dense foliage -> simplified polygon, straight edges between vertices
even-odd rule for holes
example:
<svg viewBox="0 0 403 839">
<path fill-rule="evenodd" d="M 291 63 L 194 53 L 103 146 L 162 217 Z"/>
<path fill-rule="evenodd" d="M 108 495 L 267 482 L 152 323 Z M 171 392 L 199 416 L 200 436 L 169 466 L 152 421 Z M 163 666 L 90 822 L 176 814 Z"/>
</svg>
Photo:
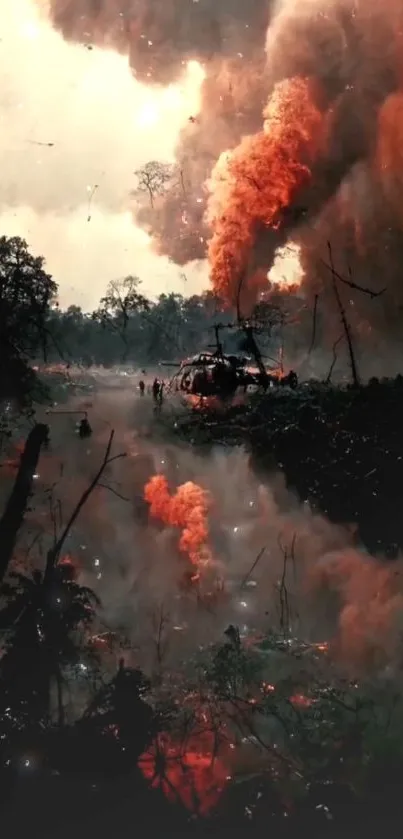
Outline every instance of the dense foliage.
<svg viewBox="0 0 403 839">
<path fill-rule="evenodd" d="M 47 317 L 57 291 L 57 285 L 44 270 L 44 261 L 42 257 L 33 257 L 29 252 L 25 241 L 17 237 L 9 238 L 2 236 L 0 240 L 0 398 L 10 398 L 22 403 L 28 398 L 36 384 L 36 378 L 27 361 L 40 353 L 45 356 L 50 342 L 50 334 L 47 327 Z"/>
</svg>

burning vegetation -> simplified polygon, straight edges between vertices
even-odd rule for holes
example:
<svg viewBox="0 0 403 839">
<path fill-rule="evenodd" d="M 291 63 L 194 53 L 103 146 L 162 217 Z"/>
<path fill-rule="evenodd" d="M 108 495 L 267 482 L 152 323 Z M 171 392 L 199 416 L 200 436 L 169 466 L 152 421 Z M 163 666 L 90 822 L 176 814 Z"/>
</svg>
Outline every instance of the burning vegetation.
<svg viewBox="0 0 403 839">
<path fill-rule="evenodd" d="M 309 162 L 320 142 L 320 135 L 323 121 L 320 112 L 312 101 L 312 94 L 308 80 L 298 78 L 285 81 L 277 85 L 264 111 L 264 128 L 262 133 L 247 138 L 231 153 L 226 153 L 214 169 L 210 187 L 212 195 L 209 206 L 209 218 L 214 234 L 209 246 L 210 277 L 217 295 L 234 306 L 251 290 L 255 297 L 248 301 L 256 304 L 258 293 L 267 288 L 267 279 L 261 269 L 266 266 L 266 274 L 273 261 L 277 243 L 272 231 L 286 227 L 286 212 L 294 212 L 302 190 L 310 177 Z M 260 269 L 260 285 L 255 279 Z"/>
</svg>

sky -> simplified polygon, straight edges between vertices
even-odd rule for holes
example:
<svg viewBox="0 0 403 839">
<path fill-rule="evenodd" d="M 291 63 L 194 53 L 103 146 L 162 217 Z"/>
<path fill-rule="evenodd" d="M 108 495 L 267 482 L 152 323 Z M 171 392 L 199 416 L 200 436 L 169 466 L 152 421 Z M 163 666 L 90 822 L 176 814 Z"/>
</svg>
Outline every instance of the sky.
<svg viewBox="0 0 403 839">
<path fill-rule="evenodd" d="M 65 307 L 73 303 L 88 311 L 95 308 L 109 281 L 133 274 L 141 277 L 143 293 L 153 296 L 171 291 L 188 294 L 200 291 L 207 286 L 207 270 L 204 262 L 186 266 L 186 283 L 178 266 L 152 252 L 148 236 L 133 223 L 131 209 L 137 181 L 134 172 L 151 159 L 172 162 L 176 139 L 180 129 L 197 110 L 202 71 L 196 63 L 185 66 L 183 78 L 175 86 L 159 90 L 147 88 L 136 81 L 129 68 L 127 58 L 114 52 L 67 43 L 55 32 L 32 0 L 0 0 L 0 77 L 0 155 L 1 177 L 0 204 L 0 235 L 19 235 L 27 241 L 31 252 L 45 257 L 47 269 L 59 285 L 60 304 Z"/>
</svg>

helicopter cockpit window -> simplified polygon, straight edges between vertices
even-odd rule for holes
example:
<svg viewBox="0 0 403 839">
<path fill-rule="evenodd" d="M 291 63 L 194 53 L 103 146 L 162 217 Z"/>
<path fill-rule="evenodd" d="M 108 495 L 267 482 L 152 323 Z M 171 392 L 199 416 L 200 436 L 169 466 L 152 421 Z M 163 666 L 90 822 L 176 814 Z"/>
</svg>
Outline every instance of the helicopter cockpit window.
<svg viewBox="0 0 403 839">
<path fill-rule="evenodd" d="M 194 375 L 192 385 L 192 393 L 196 395 L 207 396 L 211 394 L 211 384 L 209 380 L 209 373 L 206 368 L 202 368 L 197 370 Z"/>
<path fill-rule="evenodd" d="M 184 391 L 189 392 L 191 388 L 192 380 L 191 372 L 188 370 L 189 371 L 185 371 L 181 378 L 180 385 L 180 390 Z"/>
</svg>

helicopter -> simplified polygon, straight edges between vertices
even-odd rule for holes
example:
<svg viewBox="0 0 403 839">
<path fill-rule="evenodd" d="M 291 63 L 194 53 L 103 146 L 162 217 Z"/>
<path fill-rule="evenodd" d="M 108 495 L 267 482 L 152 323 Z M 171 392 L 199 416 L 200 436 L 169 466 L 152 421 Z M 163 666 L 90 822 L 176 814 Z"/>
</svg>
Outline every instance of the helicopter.
<svg viewBox="0 0 403 839">
<path fill-rule="evenodd" d="M 223 401 L 232 400 L 241 388 L 245 394 L 249 387 L 266 389 L 278 385 L 288 385 L 295 388 L 298 382 L 296 375 L 292 370 L 286 377 L 281 370 L 281 364 L 274 370 L 269 371 L 262 365 L 261 358 L 258 365 L 251 356 L 240 353 L 224 353 L 223 346 L 220 339 L 220 331 L 225 328 L 232 328 L 231 324 L 218 324 L 213 327 L 215 334 L 215 343 L 211 351 L 207 349 L 179 362 L 162 362 L 163 366 L 178 367 L 178 371 L 173 375 L 167 388 L 167 393 L 179 393 L 184 397 L 186 402 L 194 403 L 214 398 Z"/>
</svg>

